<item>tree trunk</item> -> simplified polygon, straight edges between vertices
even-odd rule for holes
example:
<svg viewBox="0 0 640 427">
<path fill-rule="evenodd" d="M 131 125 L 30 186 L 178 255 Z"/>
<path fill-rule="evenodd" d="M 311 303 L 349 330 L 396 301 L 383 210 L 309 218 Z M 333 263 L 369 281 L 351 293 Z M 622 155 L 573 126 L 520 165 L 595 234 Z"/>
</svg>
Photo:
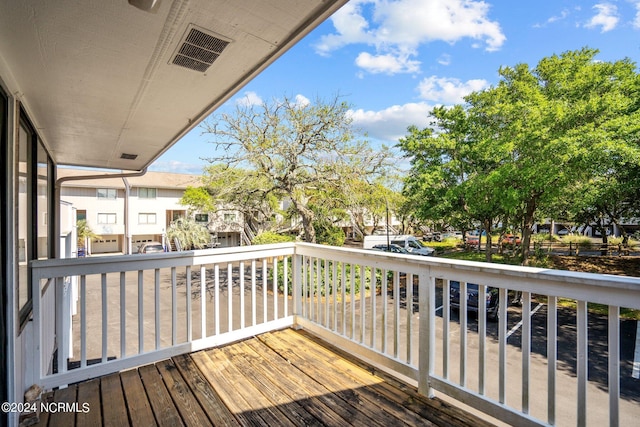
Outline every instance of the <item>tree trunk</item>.
<svg viewBox="0 0 640 427">
<path fill-rule="evenodd" d="M 521 245 L 522 243 L 522 265 L 528 265 L 529 261 L 529 252 L 532 230 L 534 222 L 534 215 L 536 208 L 536 203 L 535 199 L 533 199 L 527 202 L 525 216 L 523 222 L 523 235 Z"/>
<path fill-rule="evenodd" d="M 484 221 L 483 228 L 486 233 L 485 254 L 485 258 L 486 262 L 492 262 L 492 242 L 491 235 L 492 223 L 490 219 Z M 482 229 L 478 237 L 480 245 L 482 234 Z"/>
</svg>

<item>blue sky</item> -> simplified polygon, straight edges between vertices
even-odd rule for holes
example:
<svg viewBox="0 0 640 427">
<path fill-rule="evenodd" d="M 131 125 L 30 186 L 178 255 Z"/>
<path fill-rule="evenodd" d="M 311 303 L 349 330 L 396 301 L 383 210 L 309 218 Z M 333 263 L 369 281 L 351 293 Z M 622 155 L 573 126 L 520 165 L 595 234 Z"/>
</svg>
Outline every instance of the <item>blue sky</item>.
<svg viewBox="0 0 640 427">
<path fill-rule="evenodd" d="M 221 108 L 229 112 L 238 101 L 256 103 L 284 96 L 329 99 L 339 92 L 350 105 L 354 126 L 366 132 L 372 144 L 395 145 L 411 124 L 424 128 L 428 123 L 428 113 L 435 105 L 451 105 L 462 102 L 462 97 L 473 91 L 481 90 L 498 82 L 498 67 L 526 63 L 533 67 L 544 57 L 584 47 L 600 50 L 597 60 L 612 61 L 627 58 L 640 64 L 640 0 L 580 1 L 550 0 L 533 1 L 417 0 L 352 0 L 251 82 Z M 202 160 L 213 148 L 200 128 L 196 128 L 153 164 L 150 170 L 199 174 L 207 163 Z"/>
</svg>

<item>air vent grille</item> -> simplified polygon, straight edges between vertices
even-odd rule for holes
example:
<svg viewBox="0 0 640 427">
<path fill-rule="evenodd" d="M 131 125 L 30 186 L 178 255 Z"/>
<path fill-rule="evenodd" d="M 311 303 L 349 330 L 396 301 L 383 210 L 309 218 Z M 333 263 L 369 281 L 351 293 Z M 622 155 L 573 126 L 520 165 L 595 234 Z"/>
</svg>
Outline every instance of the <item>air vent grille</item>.
<svg viewBox="0 0 640 427">
<path fill-rule="evenodd" d="M 187 32 L 182 44 L 179 45 L 178 49 L 171 62 L 176 65 L 200 72 L 206 72 L 207 70 L 220 55 L 230 42 L 191 27 Z"/>
</svg>

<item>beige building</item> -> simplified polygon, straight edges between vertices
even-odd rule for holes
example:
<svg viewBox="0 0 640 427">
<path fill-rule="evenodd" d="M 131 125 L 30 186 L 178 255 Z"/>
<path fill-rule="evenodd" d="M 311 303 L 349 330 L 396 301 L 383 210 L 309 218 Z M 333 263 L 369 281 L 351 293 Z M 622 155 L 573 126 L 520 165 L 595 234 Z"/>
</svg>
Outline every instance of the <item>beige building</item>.
<svg viewBox="0 0 640 427">
<path fill-rule="evenodd" d="M 237 246 L 247 242 L 242 239 L 243 229 L 242 216 L 238 211 L 222 210 L 216 213 L 189 212 L 187 207 L 179 203 L 187 187 L 195 187 L 200 185 L 200 175 L 194 175 L 158 172 L 148 172 L 142 176 L 132 177 L 113 177 L 88 170 L 59 168 L 57 177 L 61 183 L 60 199 L 74 207 L 76 220 L 86 219 L 88 226 L 100 237 L 87 242 L 87 252 L 91 254 L 112 253 L 136 253 L 139 246 L 146 242 L 158 241 L 170 248 L 171 244 L 166 237 L 166 232 L 173 220 L 190 215 L 198 222 L 208 227 L 211 234 L 211 244 L 217 246 Z"/>
</svg>

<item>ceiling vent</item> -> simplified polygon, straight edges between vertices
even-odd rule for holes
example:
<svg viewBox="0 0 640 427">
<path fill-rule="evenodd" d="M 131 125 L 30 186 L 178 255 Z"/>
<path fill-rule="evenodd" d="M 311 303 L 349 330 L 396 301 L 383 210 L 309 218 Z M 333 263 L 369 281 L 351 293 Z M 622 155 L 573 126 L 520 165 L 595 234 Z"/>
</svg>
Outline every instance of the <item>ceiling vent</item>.
<svg viewBox="0 0 640 427">
<path fill-rule="evenodd" d="M 204 73 L 220 55 L 231 41 L 213 33 L 200 29 L 190 24 L 183 38 L 180 42 L 171 60 L 173 64 L 196 71 Z"/>
<path fill-rule="evenodd" d="M 135 160 L 138 156 L 137 154 L 123 153 L 122 153 L 120 157 L 122 159 L 131 160 Z"/>
</svg>

